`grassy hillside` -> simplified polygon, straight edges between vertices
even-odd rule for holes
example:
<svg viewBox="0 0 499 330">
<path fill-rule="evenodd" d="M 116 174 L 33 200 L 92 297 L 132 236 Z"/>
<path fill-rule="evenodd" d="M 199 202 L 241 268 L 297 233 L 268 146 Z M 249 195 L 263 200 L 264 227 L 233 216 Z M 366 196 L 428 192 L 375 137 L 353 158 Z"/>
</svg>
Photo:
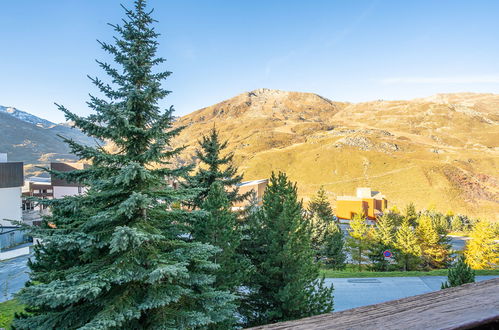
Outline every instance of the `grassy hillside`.
<svg viewBox="0 0 499 330">
<path fill-rule="evenodd" d="M 499 95 L 466 93 L 438 95 L 430 98 L 405 101 L 378 101 L 354 104 L 333 102 L 315 94 L 261 89 L 239 95 L 229 100 L 197 111 L 181 118 L 177 123 L 188 126 L 177 140 L 178 145 L 188 145 L 185 156 L 178 162 L 192 161 L 194 147 L 198 139 L 215 125 L 221 132 L 222 137 L 229 140 L 229 149 L 235 152 L 236 161 L 247 180 L 268 177 L 271 171 L 285 170 L 292 179 L 298 182 L 300 195 L 306 200 L 323 184 L 333 204 L 336 196 L 353 194 L 356 187 L 367 186 L 383 192 L 389 200 L 389 205 L 398 205 L 400 209 L 412 201 L 420 208 L 434 207 L 443 212 L 449 210 L 492 220 L 499 220 L 499 112 Z"/>
<path fill-rule="evenodd" d="M 221 136 L 229 141 L 229 151 L 234 151 L 237 164 L 247 180 L 269 177 L 271 171 L 286 171 L 290 177 L 298 182 L 299 192 L 305 201 L 324 184 L 333 205 L 337 195 L 352 195 L 356 187 L 367 186 L 385 193 L 391 205 L 396 205 L 401 209 L 412 200 L 418 209 L 433 207 L 443 212 L 448 210 L 490 220 L 499 220 L 499 95 L 466 93 L 437 95 L 427 98 L 402 101 L 377 101 L 357 103 L 334 102 L 316 94 L 260 89 L 242 94 L 218 104 L 201 109 L 179 119 L 176 124 L 187 126 L 174 143 L 188 146 L 178 163 L 192 162 L 197 140 L 214 126 L 220 130 Z M 33 164 L 45 164 L 52 160 L 73 160 L 67 147 L 56 135 L 61 134 L 84 143 L 93 143 L 93 140 L 66 125 L 57 125 L 47 128 L 31 124 L 0 112 L 0 152 L 8 152 L 10 160 L 19 160 L 31 165 L 27 167 L 30 172 Z"/>
</svg>

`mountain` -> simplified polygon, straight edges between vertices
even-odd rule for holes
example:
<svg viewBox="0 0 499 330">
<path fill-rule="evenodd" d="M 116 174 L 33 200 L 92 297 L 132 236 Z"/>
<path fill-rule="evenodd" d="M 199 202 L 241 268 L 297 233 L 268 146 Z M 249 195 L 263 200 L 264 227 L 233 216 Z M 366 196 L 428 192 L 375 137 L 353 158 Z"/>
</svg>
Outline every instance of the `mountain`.
<svg viewBox="0 0 499 330">
<path fill-rule="evenodd" d="M 0 148 L 0 152 L 7 153 L 9 161 L 22 161 L 27 165 L 25 168 L 27 174 L 33 174 L 36 170 L 33 165 L 46 165 L 51 161 L 73 161 L 77 158 L 69 152 L 69 148 L 58 135 L 73 139 L 85 144 L 90 145 L 95 144 L 94 139 L 88 137 L 80 131 L 71 127 L 66 124 L 56 124 L 11 107 L 6 107 L 0 106 Z"/>
<path fill-rule="evenodd" d="M 466 93 L 452 94 L 441 94 L 426 98 L 402 101 L 377 101 L 358 103 L 334 102 L 315 94 L 259 89 L 199 110 L 180 118 L 176 124 L 187 126 L 177 140 L 177 145 L 187 145 L 185 155 L 177 161 L 183 163 L 193 161 L 196 142 L 214 126 L 220 130 L 221 136 L 229 141 L 228 147 L 235 155 L 235 160 L 246 180 L 265 178 L 273 171 L 286 171 L 292 180 L 297 181 L 300 195 L 307 201 L 323 184 L 332 203 L 338 195 L 353 195 L 356 187 L 367 186 L 380 191 L 387 196 L 390 205 L 396 205 L 402 210 L 411 200 L 419 208 L 433 207 L 443 212 L 450 211 L 499 221 L 499 99 L 499 95 Z"/>
<path fill-rule="evenodd" d="M 176 119 L 176 124 L 186 127 L 175 140 L 176 146 L 188 146 L 176 163 L 189 163 L 195 160 L 194 152 L 198 140 L 214 126 L 218 128 L 222 137 L 228 140 L 228 149 L 235 154 L 235 161 L 246 180 L 265 178 L 273 171 L 286 171 L 292 180 L 297 181 L 300 195 L 306 201 L 323 185 L 328 192 L 328 196 L 333 204 L 337 195 L 353 195 L 356 187 L 370 187 L 386 195 L 390 205 L 397 205 L 401 210 L 410 202 L 414 202 L 419 209 L 433 207 L 441 212 L 452 211 L 491 220 L 499 220 L 499 95 L 470 93 L 440 94 L 425 98 L 394 101 L 379 100 L 360 103 L 335 102 L 315 94 L 264 89 L 257 89 Z M 23 161 L 28 164 L 45 164 L 52 160 L 74 160 L 67 147 L 56 134 L 60 134 L 86 144 L 94 144 L 94 140 L 66 124 L 54 124 L 16 109 L 0 107 L 0 152 L 8 152 L 10 160 Z"/>
<path fill-rule="evenodd" d="M 0 112 L 2 112 L 10 115 L 25 122 L 32 124 L 39 127 L 45 128 L 49 128 L 55 126 L 56 124 L 28 113 L 20 110 L 13 107 L 10 107 L 0 106 Z"/>
</svg>

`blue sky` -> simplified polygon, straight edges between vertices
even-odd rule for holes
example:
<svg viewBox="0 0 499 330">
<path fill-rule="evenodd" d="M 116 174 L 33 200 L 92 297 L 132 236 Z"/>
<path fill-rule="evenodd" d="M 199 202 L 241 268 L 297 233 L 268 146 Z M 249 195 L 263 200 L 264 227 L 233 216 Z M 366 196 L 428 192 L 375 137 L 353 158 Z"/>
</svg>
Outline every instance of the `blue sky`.
<svg viewBox="0 0 499 330">
<path fill-rule="evenodd" d="M 149 0 L 149 6 L 155 8 L 156 28 L 161 34 L 159 54 L 168 59 L 164 67 L 174 73 L 165 83 L 165 88 L 174 91 L 161 106 L 174 105 L 179 116 L 250 90 L 262 87 L 316 93 L 334 100 L 355 102 L 380 99 L 408 99 L 443 92 L 497 92 L 499 88 L 499 1 L 465 1 L 453 0 L 425 1 L 321 1 L 317 0 L 181 1 Z M 0 2 L 0 105 L 13 106 L 56 122 L 65 120 L 52 103 L 57 102 L 82 115 L 90 113 L 85 104 L 89 93 L 96 92 L 86 76 L 102 75 L 93 59 L 108 59 L 95 40 L 111 41 L 113 30 L 106 24 L 119 22 L 123 14 L 120 3 L 130 6 L 131 1 L 73 0 L 17 0 Z"/>
</svg>

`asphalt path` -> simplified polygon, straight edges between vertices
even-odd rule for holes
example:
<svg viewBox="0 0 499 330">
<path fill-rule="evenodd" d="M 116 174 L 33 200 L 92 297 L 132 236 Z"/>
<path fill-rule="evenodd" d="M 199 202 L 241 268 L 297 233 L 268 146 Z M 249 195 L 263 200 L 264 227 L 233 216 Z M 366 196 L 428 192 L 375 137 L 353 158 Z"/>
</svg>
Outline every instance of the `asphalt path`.
<svg viewBox="0 0 499 330">
<path fill-rule="evenodd" d="M 334 286 L 334 311 L 338 311 L 389 301 L 440 290 L 441 283 L 448 279 L 444 276 L 424 276 L 422 277 L 395 277 L 373 278 L 326 278 L 326 284 Z M 498 277 L 498 276 L 476 276 L 476 281 L 481 281 Z"/>
<path fill-rule="evenodd" d="M 29 270 L 27 264 L 28 259 L 30 255 L 27 255 L 4 261 L 0 261 L 0 302 L 12 299 L 14 293 L 18 292 L 24 285 L 29 279 Z"/>
</svg>

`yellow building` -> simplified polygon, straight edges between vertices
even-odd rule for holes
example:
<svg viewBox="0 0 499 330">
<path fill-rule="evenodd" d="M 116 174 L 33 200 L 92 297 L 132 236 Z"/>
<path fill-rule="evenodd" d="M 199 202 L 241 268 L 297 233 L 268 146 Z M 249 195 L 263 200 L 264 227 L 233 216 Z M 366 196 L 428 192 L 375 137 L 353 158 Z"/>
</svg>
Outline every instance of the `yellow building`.
<svg viewBox="0 0 499 330">
<path fill-rule="evenodd" d="M 338 196 L 336 206 L 336 216 L 340 219 L 347 219 L 349 220 L 353 218 L 355 214 L 364 214 L 368 219 L 373 220 L 379 215 L 381 215 L 387 207 L 387 201 L 384 195 L 379 192 L 370 190 L 372 188 L 357 188 L 356 196 Z"/>
</svg>

